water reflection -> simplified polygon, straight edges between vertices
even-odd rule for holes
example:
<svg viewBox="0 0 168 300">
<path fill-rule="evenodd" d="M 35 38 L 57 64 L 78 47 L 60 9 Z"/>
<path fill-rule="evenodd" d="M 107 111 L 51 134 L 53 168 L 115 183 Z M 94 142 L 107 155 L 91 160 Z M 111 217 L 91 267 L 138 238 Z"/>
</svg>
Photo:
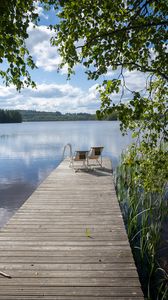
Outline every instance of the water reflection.
<svg viewBox="0 0 168 300">
<path fill-rule="evenodd" d="M 73 151 L 80 149 L 88 149 L 92 146 L 104 145 L 104 150 L 103 154 L 112 157 L 114 167 L 117 164 L 120 153 L 130 142 L 130 135 L 123 137 L 122 136 L 119 130 L 119 122 L 96 122 L 86 121 L 84 122 L 43 122 L 33 123 L 11 124 L 0 124 L 0 208 L 0 226 L 2 226 L 9 218 L 22 204 L 28 197 L 42 180 L 60 163 L 64 146 L 68 143 L 71 143 Z"/>
</svg>

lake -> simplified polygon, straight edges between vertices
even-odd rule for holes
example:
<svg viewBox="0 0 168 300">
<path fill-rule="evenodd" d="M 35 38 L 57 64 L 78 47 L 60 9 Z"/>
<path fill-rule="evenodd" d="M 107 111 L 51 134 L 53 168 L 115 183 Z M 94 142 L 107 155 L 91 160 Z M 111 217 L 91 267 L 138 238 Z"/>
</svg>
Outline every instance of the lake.
<svg viewBox="0 0 168 300">
<path fill-rule="evenodd" d="M 86 150 L 93 146 L 104 146 L 103 155 L 111 157 L 114 168 L 117 164 L 121 153 L 131 141 L 131 136 L 129 135 L 123 137 L 120 132 L 119 127 L 119 122 L 115 121 L 82 121 L 68 122 L 64 122 L 28 122 L 16 124 L 0 124 L 0 227 L 2 227 L 31 194 L 36 188 L 61 161 L 64 147 L 67 143 L 71 143 L 73 152 L 76 150 Z"/>
</svg>

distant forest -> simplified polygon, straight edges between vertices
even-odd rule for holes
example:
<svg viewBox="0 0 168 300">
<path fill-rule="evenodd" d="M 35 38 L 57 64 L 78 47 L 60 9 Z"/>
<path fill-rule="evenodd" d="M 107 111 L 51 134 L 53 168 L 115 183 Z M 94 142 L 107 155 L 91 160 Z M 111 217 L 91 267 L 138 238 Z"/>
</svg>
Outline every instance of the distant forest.
<svg viewBox="0 0 168 300">
<path fill-rule="evenodd" d="M 17 123 L 34 121 L 78 121 L 93 120 L 97 120 L 96 115 L 97 114 L 81 113 L 69 113 L 61 114 L 63 113 L 57 111 L 55 112 L 46 112 L 27 110 L 4 110 L 0 109 L 0 123 Z M 111 115 L 109 115 L 107 119 L 104 120 L 117 120 L 117 115 L 114 111 Z"/>
<path fill-rule="evenodd" d="M 55 112 L 34 111 L 28 110 L 21 110 L 19 111 L 22 116 L 23 121 L 78 121 L 93 120 L 97 120 L 96 115 L 97 114 L 81 113 L 68 113 L 62 114 L 62 113 L 57 111 Z M 109 116 L 108 116 L 107 120 L 117 120 L 117 117 L 116 113 L 113 113 Z"/>
<path fill-rule="evenodd" d="M 22 121 L 22 117 L 21 113 L 15 110 L 4 110 L 0 109 L 0 123 L 21 123 Z"/>
<path fill-rule="evenodd" d="M 26 110 L 20 110 L 19 112 L 21 113 L 23 121 L 66 121 L 85 120 L 94 120 L 96 119 L 95 115 L 93 115 L 85 113 L 70 113 L 62 114 L 62 113 L 57 111 L 55 112 L 36 111 Z"/>
</svg>

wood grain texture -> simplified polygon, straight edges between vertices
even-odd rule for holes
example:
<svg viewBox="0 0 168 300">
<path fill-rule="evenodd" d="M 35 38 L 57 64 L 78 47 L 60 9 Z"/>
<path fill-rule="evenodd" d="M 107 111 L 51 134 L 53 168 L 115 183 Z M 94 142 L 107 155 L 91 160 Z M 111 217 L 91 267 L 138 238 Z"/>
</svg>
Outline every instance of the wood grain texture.
<svg viewBox="0 0 168 300">
<path fill-rule="evenodd" d="M 126 233 L 113 182 L 111 162 L 108 158 L 103 158 L 103 168 L 96 167 L 87 171 L 83 170 L 76 172 L 70 168 L 68 159 L 64 160 L 42 183 L 0 232 L 0 271 L 8 274 L 11 278 L 0 277 L 0 299 L 9 300 L 15 299 L 71 300 L 108 300 L 112 299 L 123 300 L 144 300 Z"/>
</svg>

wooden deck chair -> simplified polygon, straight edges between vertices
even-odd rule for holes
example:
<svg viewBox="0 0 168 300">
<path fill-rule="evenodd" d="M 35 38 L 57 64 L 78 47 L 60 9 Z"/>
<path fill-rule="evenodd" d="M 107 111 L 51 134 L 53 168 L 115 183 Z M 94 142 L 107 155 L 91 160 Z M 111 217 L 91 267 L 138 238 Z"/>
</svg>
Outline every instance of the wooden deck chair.
<svg viewBox="0 0 168 300">
<path fill-rule="evenodd" d="M 79 151 L 75 151 L 75 155 L 72 160 L 72 165 L 73 167 L 76 171 L 81 169 L 86 168 L 87 170 L 88 166 L 88 155 L 89 151 L 81 151 L 77 150 Z M 74 162 L 82 162 L 83 164 L 79 166 L 79 163 L 76 170 L 75 167 Z"/>
<path fill-rule="evenodd" d="M 88 163 L 89 165 L 89 160 L 95 160 L 102 168 L 102 152 L 104 148 L 105 147 L 99 146 L 101 147 L 91 147 L 91 148 L 88 154 Z"/>
</svg>

